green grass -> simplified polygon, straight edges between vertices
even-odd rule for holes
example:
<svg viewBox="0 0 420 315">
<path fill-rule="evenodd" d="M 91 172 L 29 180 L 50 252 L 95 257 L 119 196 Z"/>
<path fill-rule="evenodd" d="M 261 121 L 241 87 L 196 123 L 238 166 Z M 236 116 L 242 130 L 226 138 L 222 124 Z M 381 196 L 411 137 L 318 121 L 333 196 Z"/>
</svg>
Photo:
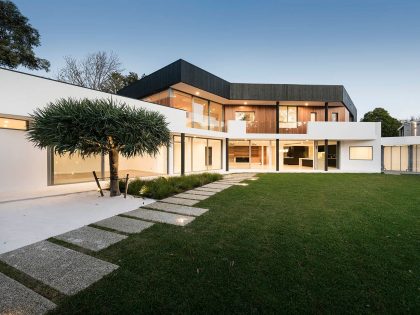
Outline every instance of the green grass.
<svg viewBox="0 0 420 315">
<path fill-rule="evenodd" d="M 203 173 L 201 174 L 196 174 L 183 176 L 167 177 L 161 177 L 151 180 L 136 179 L 130 182 L 127 190 L 130 195 L 146 197 L 156 199 L 161 199 L 210 183 L 221 179 L 223 175 L 216 173 Z M 125 187 L 125 181 L 123 180 L 119 182 L 121 191 L 124 191 Z"/>
<path fill-rule="evenodd" d="M 74 296 L 60 299 L 55 314 L 107 314 L 176 313 L 181 314 L 220 313 L 365 314 L 385 314 L 418 313 L 420 302 L 419 268 L 420 256 L 420 176 L 407 176 L 347 174 L 267 174 L 246 186 L 234 186 L 202 202 L 198 206 L 209 208 L 208 212 L 184 228 L 159 224 L 94 255 L 119 265 L 119 269 L 87 289 Z"/>
</svg>

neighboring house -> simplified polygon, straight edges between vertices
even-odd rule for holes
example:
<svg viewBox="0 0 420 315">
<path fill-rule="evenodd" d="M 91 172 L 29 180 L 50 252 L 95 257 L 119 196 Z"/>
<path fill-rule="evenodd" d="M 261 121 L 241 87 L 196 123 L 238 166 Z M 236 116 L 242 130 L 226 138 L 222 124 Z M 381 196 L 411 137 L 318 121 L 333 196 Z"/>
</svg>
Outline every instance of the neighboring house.
<svg viewBox="0 0 420 315">
<path fill-rule="evenodd" d="M 400 136 L 420 136 L 420 121 L 405 121 L 398 130 Z"/>
<path fill-rule="evenodd" d="M 109 176 L 107 156 L 85 158 L 54 155 L 52 150 L 39 150 L 27 141 L 25 131 L 29 120 L 28 116 L 33 110 L 59 98 L 97 98 L 110 97 L 130 105 L 159 111 L 166 116 L 174 140 L 170 147 L 162 149 L 156 157 L 120 158 L 120 175 L 129 173 L 131 177 L 181 174 L 208 171 L 320 172 L 381 172 L 381 152 L 380 123 L 357 122 L 357 110 L 344 87 L 340 85 L 249 84 L 228 82 L 183 60 L 178 60 L 123 89 L 116 95 L 106 93 L 11 70 L 0 69 L 0 141 L 2 148 L 0 159 L 0 171 L 3 179 L 0 183 L 0 191 L 41 189 L 49 185 L 76 183 L 93 180 L 91 171 L 95 170 L 102 178 Z"/>
</svg>

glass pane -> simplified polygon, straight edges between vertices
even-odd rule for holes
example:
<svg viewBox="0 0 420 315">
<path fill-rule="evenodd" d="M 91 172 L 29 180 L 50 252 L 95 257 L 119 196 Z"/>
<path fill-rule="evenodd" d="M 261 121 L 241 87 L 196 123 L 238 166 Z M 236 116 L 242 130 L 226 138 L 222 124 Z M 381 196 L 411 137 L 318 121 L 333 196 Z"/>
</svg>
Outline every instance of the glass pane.
<svg viewBox="0 0 420 315">
<path fill-rule="evenodd" d="M 249 149 L 250 151 L 249 141 L 245 140 L 233 140 L 229 141 L 229 167 L 233 169 L 238 169 L 249 168 L 250 166 L 250 162 Z"/>
<path fill-rule="evenodd" d="M 238 111 L 236 112 L 235 113 L 235 120 L 239 120 L 244 121 L 251 122 L 255 121 L 255 112 L 251 111 Z"/>
<path fill-rule="evenodd" d="M 208 101 L 195 97 L 194 96 L 192 105 L 193 107 L 193 128 L 204 129 L 208 129 Z"/>
<path fill-rule="evenodd" d="M 415 165 L 416 169 L 416 172 L 420 172 L 420 145 L 416 145 L 416 161 L 415 159 L 416 163 Z"/>
<path fill-rule="evenodd" d="M 193 163 L 193 171 L 203 171 L 207 170 L 207 163 L 206 159 L 207 147 L 207 139 L 197 138 L 192 138 L 193 140 L 193 149 L 192 153 Z"/>
<path fill-rule="evenodd" d="M 208 142 L 209 153 L 208 156 L 208 169 L 211 170 L 217 170 L 222 169 L 222 142 L 221 140 L 217 140 L 209 139 Z"/>
<path fill-rule="evenodd" d="M 179 136 L 174 136 L 173 139 L 173 172 L 176 174 L 180 174 L 181 172 L 181 137 Z"/>
<path fill-rule="evenodd" d="M 400 147 L 396 146 L 394 147 L 392 147 L 392 161 L 391 170 L 398 171 L 402 170 L 400 168 Z"/>
<path fill-rule="evenodd" d="M 384 147 L 384 169 L 387 170 L 391 170 L 392 166 L 391 165 L 391 147 Z"/>
<path fill-rule="evenodd" d="M 220 104 L 212 102 L 210 102 L 210 114 L 209 112 L 210 120 L 210 130 L 219 131 L 223 131 L 223 106 Z"/>
<path fill-rule="evenodd" d="M 163 175 L 167 173 L 167 151 L 166 147 L 162 147 L 159 152 L 156 156 L 148 156 L 148 155 L 132 157 L 132 158 L 119 157 L 119 178 L 124 178 L 128 173 L 130 178 L 140 177 L 151 176 Z M 106 174 L 105 176 L 109 177 L 109 170 L 108 157 L 105 166 Z"/>
<path fill-rule="evenodd" d="M 168 106 L 170 105 L 169 90 L 166 90 L 159 93 L 154 94 L 143 99 L 145 101 L 149 102 L 163 105 Z"/>
<path fill-rule="evenodd" d="M 408 171 L 408 146 L 401 146 L 401 171 Z"/>
<path fill-rule="evenodd" d="M 79 182 L 94 181 L 94 178 L 92 172 L 95 171 L 98 177 L 102 177 L 101 170 L 101 156 L 99 155 L 88 157 L 83 158 L 79 155 L 74 155 L 70 157 L 68 153 L 61 156 L 55 153 L 53 159 L 54 161 L 54 184 L 75 183 Z"/>
<path fill-rule="evenodd" d="M 297 107 L 293 107 L 289 106 L 288 109 L 288 120 L 289 124 L 291 122 L 297 122 Z"/>
<path fill-rule="evenodd" d="M 316 113 L 314 112 L 313 111 L 310 115 L 310 120 L 311 122 L 315 122 L 316 120 Z"/>
<path fill-rule="evenodd" d="M 287 106 L 280 106 L 279 113 L 279 121 L 282 123 L 287 123 L 288 121 L 287 116 L 288 118 L 288 113 Z"/>
<path fill-rule="evenodd" d="M 192 114 L 191 116 L 192 110 L 192 96 L 181 92 L 175 91 L 172 92 L 171 103 L 171 107 L 172 107 L 184 110 L 187 112 L 187 127 L 192 127 Z"/>
<path fill-rule="evenodd" d="M 189 173 L 192 172 L 192 166 L 193 160 L 192 153 L 192 137 L 185 137 L 185 173 Z"/>
<path fill-rule="evenodd" d="M 23 130 L 27 130 L 27 122 L 28 121 L 15 119 L 0 117 L 0 128 L 9 129 Z"/>
</svg>

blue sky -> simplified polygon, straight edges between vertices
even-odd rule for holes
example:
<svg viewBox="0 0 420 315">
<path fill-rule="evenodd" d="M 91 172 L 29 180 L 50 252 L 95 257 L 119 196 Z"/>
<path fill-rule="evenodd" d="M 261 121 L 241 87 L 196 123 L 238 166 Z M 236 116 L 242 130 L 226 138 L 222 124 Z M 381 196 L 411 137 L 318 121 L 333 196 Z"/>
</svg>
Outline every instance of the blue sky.
<svg viewBox="0 0 420 315">
<path fill-rule="evenodd" d="M 420 0 L 285 0 L 273 1 L 223 0 L 178 1 L 76 0 L 19 0 L 15 2 L 21 11 L 40 32 L 42 46 L 36 49 L 39 56 L 50 60 L 52 66 L 49 74 L 37 70 L 36 74 L 54 77 L 58 69 L 63 66 L 63 56 L 82 57 L 88 53 L 100 50 L 113 51 L 118 54 L 126 71 L 148 74 L 180 58 L 184 59 L 231 82 L 319 84 L 344 84 L 359 111 L 359 118 L 367 111 L 379 106 L 388 109 L 392 115 L 402 119 L 420 115 Z"/>
</svg>

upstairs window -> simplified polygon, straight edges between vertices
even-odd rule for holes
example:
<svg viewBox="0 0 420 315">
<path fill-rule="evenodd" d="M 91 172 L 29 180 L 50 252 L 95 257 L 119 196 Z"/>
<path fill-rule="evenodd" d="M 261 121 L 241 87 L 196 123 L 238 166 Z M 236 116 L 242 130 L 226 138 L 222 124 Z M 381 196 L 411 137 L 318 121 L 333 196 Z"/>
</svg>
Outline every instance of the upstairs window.
<svg viewBox="0 0 420 315">
<path fill-rule="evenodd" d="M 279 111 L 279 116 L 280 128 L 297 128 L 297 107 L 295 106 L 280 106 Z"/>
<path fill-rule="evenodd" d="M 311 122 L 315 122 L 316 120 L 317 115 L 316 112 L 311 112 L 310 115 L 310 120 Z"/>
<path fill-rule="evenodd" d="M 334 122 L 338 122 L 338 113 L 337 112 L 333 112 L 332 114 L 331 121 Z"/>
<path fill-rule="evenodd" d="M 3 117 L 0 117 L 0 129 L 5 129 L 24 130 L 28 130 L 28 121 L 26 120 L 15 119 Z"/>
</svg>

